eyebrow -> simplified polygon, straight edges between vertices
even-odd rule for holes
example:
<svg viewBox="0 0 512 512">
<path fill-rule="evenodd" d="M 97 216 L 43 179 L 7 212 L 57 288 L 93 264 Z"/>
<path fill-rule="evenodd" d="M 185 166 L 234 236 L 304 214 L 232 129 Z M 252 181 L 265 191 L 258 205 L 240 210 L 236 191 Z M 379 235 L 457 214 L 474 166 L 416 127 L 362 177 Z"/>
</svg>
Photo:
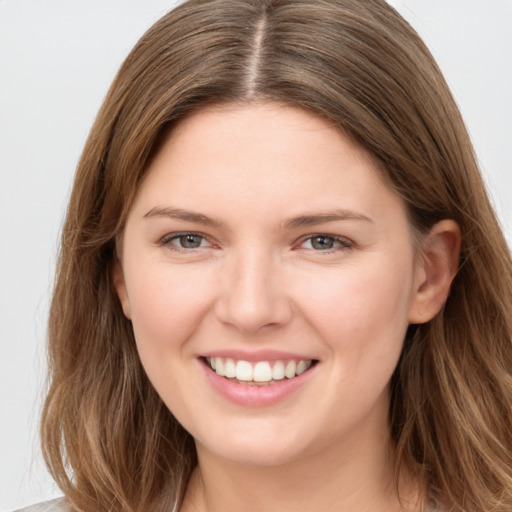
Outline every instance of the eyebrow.
<svg viewBox="0 0 512 512">
<path fill-rule="evenodd" d="M 313 226 L 331 222 L 351 220 L 364 221 L 373 223 L 372 219 L 360 213 L 349 210 L 340 209 L 335 211 L 316 214 L 302 215 L 288 220 L 284 222 L 283 227 L 289 229 L 306 226 Z"/>
<path fill-rule="evenodd" d="M 349 210 L 342 209 L 338 209 L 334 211 L 312 214 L 301 215 L 284 221 L 281 226 L 285 229 L 292 229 L 307 226 L 313 226 L 331 222 L 351 220 L 364 221 L 373 223 L 372 219 L 360 213 Z M 200 213 L 173 207 L 164 207 L 156 206 L 146 213 L 142 218 L 165 217 L 186 221 L 203 225 L 219 227 L 225 225 L 220 221 L 212 218 Z"/>
<path fill-rule="evenodd" d="M 165 217 L 181 220 L 204 225 L 207 226 L 222 226 L 221 222 L 199 213 L 177 208 L 170 207 L 166 208 L 156 206 L 147 212 L 142 218 Z"/>
</svg>

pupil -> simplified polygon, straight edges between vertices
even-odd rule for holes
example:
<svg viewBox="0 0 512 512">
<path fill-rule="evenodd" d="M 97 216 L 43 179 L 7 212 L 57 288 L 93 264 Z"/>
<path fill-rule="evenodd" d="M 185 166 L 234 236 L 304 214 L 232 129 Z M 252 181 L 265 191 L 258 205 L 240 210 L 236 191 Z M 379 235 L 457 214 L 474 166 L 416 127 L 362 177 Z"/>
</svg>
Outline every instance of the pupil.
<svg viewBox="0 0 512 512">
<path fill-rule="evenodd" d="M 321 236 L 317 236 L 312 239 L 312 245 L 314 249 L 325 250 L 331 249 L 333 246 L 333 241 L 332 237 Z"/>
<path fill-rule="evenodd" d="M 201 240 L 197 235 L 189 234 L 188 235 L 184 235 L 180 237 L 180 242 L 183 248 L 196 248 L 200 246 Z"/>
</svg>

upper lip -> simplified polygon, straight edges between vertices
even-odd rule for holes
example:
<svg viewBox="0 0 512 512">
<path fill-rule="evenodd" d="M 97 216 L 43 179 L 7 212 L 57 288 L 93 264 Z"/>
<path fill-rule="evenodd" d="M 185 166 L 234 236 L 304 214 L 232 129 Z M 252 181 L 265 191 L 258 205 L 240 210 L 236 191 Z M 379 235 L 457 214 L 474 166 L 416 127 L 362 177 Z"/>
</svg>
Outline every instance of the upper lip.
<svg viewBox="0 0 512 512">
<path fill-rule="evenodd" d="M 201 354 L 201 357 L 208 358 L 213 358 L 217 357 L 224 358 L 230 358 L 236 360 L 242 360 L 250 362 L 288 360 L 315 360 L 317 359 L 308 355 L 276 350 L 258 350 L 250 351 L 237 349 L 239 350 L 222 349 L 224 350 L 213 350 Z"/>
</svg>

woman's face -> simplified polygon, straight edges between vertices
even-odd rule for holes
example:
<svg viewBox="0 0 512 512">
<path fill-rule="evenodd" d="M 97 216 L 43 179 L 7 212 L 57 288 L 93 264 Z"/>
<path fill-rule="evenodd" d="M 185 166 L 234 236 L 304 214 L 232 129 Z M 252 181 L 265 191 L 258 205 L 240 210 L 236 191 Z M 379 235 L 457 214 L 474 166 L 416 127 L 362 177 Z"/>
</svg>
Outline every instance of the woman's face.
<svg viewBox="0 0 512 512">
<path fill-rule="evenodd" d="M 320 118 L 295 108 L 269 104 L 260 106 L 220 107 L 195 113 L 179 124 L 151 163 L 128 218 L 122 244 L 122 258 L 113 278 L 126 315 L 131 319 L 140 356 L 151 382 L 169 409 L 196 440 L 198 449 L 239 463 L 279 464 L 327 450 L 351 450 L 362 444 L 381 442 L 388 434 L 389 381 L 399 357 L 408 324 L 414 314 L 416 293 L 422 278 L 414 253 L 411 230 L 402 201 L 379 177 L 366 153 Z"/>
</svg>

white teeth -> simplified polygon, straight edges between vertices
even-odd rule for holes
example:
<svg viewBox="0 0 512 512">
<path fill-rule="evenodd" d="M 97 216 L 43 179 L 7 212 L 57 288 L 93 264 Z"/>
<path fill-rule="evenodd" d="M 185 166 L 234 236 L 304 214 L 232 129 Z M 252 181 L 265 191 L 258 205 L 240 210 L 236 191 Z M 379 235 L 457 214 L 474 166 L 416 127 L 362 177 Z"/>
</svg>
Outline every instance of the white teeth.
<svg viewBox="0 0 512 512">
<path fill-rule="evenodd" d="M 253 371 L 251 363 L 247 362 L 248 361 L 239 360 L 236 365 L 236 379 L 243 381 L 253 381 Z"/>
<path fill-rule="evenodd" d="M 235 361 L 231 358 L 214 357 L 206 359 L 211 368 L 220 376 L 245 382 L 268 383 L 286 378 L 290 379 L 303 373 L 309 369 L 312 364 L 312 360 L 302 360 L 296 361 L 292 360 L 288 361 L 286 365 L 283 361 L 273 361 L 275 362 L 262 361 L 254 363 L 242 360 Z"/>
<path fill-rule="evenodd" d="M 218 357 L 215 360 L 215 370 L 217 374 L 221 376 L 225 376 L 224 367 L 224 363 L 222 359 Z"/>
<path fill-rule="evenodd" d="M 226 359 L 224 367 L 225 377 L 230 378 L 235 378 L 236 376 L 236 368 L 235 363 L 233 359 Z"/>
<path fill-rule="evenodd" d="M 285 376 L 288 378 L 293 378 L 296 374 L 296 365 L 295 361 L 291 361 L 286 365 L 285 372 Z"/>
<path fill-rule="evenodd" d="M 285 376 L 285 368 L 283 362 L 279 361 L 277 361 L 274 365 L 272 369 L 272 379 L 275 380 L 282 380 Z"/>
<path fill-rule="evenodd" d="M 296 373 L 297 376 L 305 372 L 311 365 L 311 361 L 306 361 L 302 360 L 297 364 Z"/>
<path fill-rule="evenodd" d="M 253 375 L 253 380 L 257 382 L 267 382 L 272 380 L 272 370 L 268 362 L 259 362 L 254 366 Z"/>
</svg>

